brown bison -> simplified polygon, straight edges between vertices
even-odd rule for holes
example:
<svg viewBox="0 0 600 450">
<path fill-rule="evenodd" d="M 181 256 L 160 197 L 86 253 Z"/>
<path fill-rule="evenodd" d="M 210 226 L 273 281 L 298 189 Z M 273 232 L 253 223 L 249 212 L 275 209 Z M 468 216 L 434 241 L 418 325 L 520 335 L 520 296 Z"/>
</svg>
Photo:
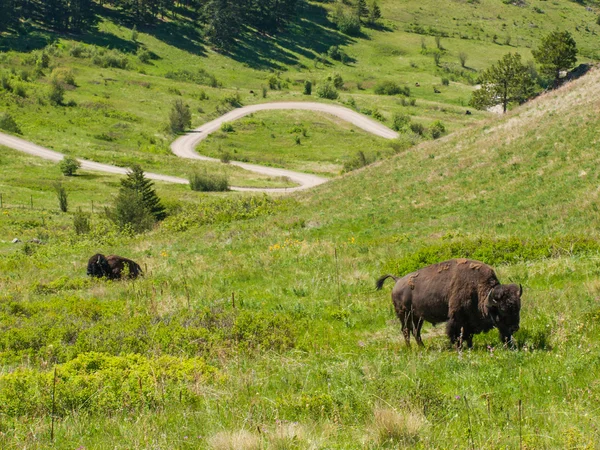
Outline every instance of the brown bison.
<svg viewBox="0 0 600 450">
<path fill-rule="evenodd" d="M 455 259 L 428 266 L 399 278 L 392 275 L 385 275 L 376 282 L 377 289 L 381 289 L 386 278 L 393 278 L 396 282 L 392 292 L 392 298 L 396 313 L 402 325 L 402 331 L 407 345 L 410 345 L 410 335 L 411 331 L 419 345 L 423 345 L 420 333 L 424 320 L 434 324 L 447 322 L 446 332 L 452 343 L 461 346 L 464 340 L 470 348 L 474 334 L 487 331 L 495 327 L 499 330 L 502 341 L 506 343 L 512 341 L 512 334 L 519 329 L 522 286 L 513 284 L 501 285 L 493 269 L 480 261 L 465 259 Z"/>
<path fill-rule="evenodd" d="M 126 258 L 114 255 L 105 256 L 101 254 L 96 254 L 89 259 L 87 269 L 87 275 L 99 278 L 105 277 L 109 279 L 119 279 L 124 275 L 133 279 L 143 274 L 141 267 L 135 262 Z"/>
</svg>

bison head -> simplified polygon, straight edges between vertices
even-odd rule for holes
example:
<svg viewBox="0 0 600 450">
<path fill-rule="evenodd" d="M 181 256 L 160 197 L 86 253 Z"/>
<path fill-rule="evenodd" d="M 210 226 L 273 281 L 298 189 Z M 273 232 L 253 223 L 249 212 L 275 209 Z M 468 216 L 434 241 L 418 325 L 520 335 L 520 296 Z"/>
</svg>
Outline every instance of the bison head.
<svg viewBox="0 0 600 450">
<path fill-rule="evenodd" d="M 489 318 L 495 327 L 499 330 L 502 342 L 506 343 L 512 341 L 512 334 L 519 330 L 522 287 L 513 283 L 508 285 L 498 285 L 491 289 L 486 300 L 486 308 Z"/>
<path fill-rule="evenodd" d="M 110 266 L 105 256 L 101 254 L 96 254 L 89 259 L 87 269 L 87 275 L 100 278 L 108 276 L 111 272 Z"/>
</svg>

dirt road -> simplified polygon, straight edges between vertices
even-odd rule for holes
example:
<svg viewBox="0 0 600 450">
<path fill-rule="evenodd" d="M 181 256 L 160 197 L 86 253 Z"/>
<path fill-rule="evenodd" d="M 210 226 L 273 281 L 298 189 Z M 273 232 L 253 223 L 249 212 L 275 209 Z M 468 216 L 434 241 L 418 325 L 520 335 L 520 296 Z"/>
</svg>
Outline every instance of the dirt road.
<svg viewBox="0 0 600 450">
<path fill-rule="evenodd" d="M 198 143 L 214 132 L 219 130 L 223 123 L 233 121 L 252 113 L 264 110 L 307 110 L 326 113 L 340 118 L 370 133 L 389 139 L 397 138 L 398 134 L 380 123 L 342 106 L 309 102 L 278 102 L 246 106 L 232 111 L 187 133 L 174 141 L 171 146 L 173 153 L 182 158 L 217 161 L 216 159 L 199 155 L 194 150 Z M 232 161 L 231 164 L 256 173 L 274 177 L 286 177 L 299 185 L 292 188 L 254 188 L 234 187 L 230 189 L 240 191 L 277 192 L 290 192 L 312 188 L 329 180 L 315 175 L 296 172 L 287 170 Z M 64 155 L 10 135 L 0 133 L 0 144 L 13 149 L 49 160 L 57 162 L 63 159 Z M 78 158 L 83 169 L 118 174 L 126 174 L 128 169 Z M 182 178 L 146 172 L 147 177 L 154 180 L 183 184 L 187 184 L 188 180 Z"/>
</svg>

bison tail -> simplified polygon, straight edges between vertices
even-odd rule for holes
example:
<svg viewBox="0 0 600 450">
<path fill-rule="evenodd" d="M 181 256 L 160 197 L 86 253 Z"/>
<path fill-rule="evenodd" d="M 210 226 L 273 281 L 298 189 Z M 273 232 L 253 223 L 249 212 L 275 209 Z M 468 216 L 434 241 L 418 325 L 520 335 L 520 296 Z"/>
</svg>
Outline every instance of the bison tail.
<svg viewBox="0 0 600 450">
<path fill-rule="evenodd" d="M 387 274 L 378 279 L 376 283 L 376 289 L 378 290 L 382 289 L 384 283 L 387 278 L 392 278 L 396 281 L 398 281 L 398 278 L 393 275 L 389 274 Z"/>
</svg>

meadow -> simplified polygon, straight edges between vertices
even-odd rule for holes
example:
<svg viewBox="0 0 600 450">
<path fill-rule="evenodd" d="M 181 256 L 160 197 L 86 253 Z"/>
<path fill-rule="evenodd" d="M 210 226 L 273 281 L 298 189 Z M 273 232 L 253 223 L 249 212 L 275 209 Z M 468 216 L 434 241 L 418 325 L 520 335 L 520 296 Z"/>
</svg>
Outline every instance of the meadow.
<svg viewBox="0 0 600 450">
<path fill-rule="evenodd" d="M 405 135 L 398 142 L 383 142 L 328 117 L 295 112 L 261 113 L 233 123 L 234 132 L 212 136 L 199 150 L 216 156 L 219 145 L 248 159 L 330 175 L 333 179 L 313 190 L 285 196 L 239 193 L 197 193 L 182 185 L 154 184 L 169 216 L 146 234 L 123 233 L 107 220 L 104 208 L 111 205 L 121 183 L 118 176 L 81 171 L 74 177 L 63 177 L 55 164 L 0 147 L 0 447 L 4 449 L 84 448 L 89 449 L 209 448 L 213 449 L 558 448 L 597 449 L 599 440 L 600 264 L 597 143 L 600 139 L 600 70 L 543 95 L 501 117 L 482 112 L 465 115 L 474 75 L 510 50 L 527 54 L 542 34 L 569 23 L 581 50 L 580 61 L 595 60 L 596 3 L 531 1 L 522 6 L 482 0 L 475 2 L 380 2 L 384 18 L 379 29 L 363 29 L 363 36 L 350 38 L 335 31 L 321 13 L 334 5 L 310 2 L 298 25 L 271 40 L 247 40 L 236 54 L 222 55 L 195 43 L 178 44 L 142 29 L 134 43 L 130 28 L 107 20 L 100 24 L 97 36 L 63 37 L 39 29 L 1 54 L 2 70 L 27 96 L 0 90 L 0 104 L 16 119 L 24 138 L 69 154 L 121 165 L 141 162 L 146 170 L 184 176 L 191 170 L 226 173 L 236 185 L 280 185 L 285 180 L 265 180 L 223 164 L 180 161 L 167 151 L 173 135 L 165 129 L 171 102 L 182 97 L 191 107 L 194 127 L 237 105 L 284 99 L 315 99 L 302 93 L 304 81 L 338 71 L 346 82 L 338 102 L 372 115 L 376 108 L 387 125 L 398 111 L 427 127 L 440 119 L 449 132 L 437 140 Z M 421 266 L 452 257 L 472 257 L 493 265 L 501 281 L 524 285 L 521 325 L 513 348 L 504 348 L 495 331 L 475 336 L 473 349 L 457 351 L 449 345 L 443 325 L 423 327 L 424 348 L 406 348 L 390 300 L 391 283 L 375 292 L 375 280 L 385 273 L 404 274 Z M 140 280 L 116 282 L 91 279 L 84 274 L 88 258 L 98 252 L 136 259 L 146 273 Z M 66 91 L 64 106 L 51 106 L 46 97 L 55 68 L 71 69 L 77 83 Z M 346 158 L 360 150 L 382 154 L 375 164 L 335 177 Z M 386 78 L 409 88 L 416 105 L 402 104 L 403 96 L 376 96 L 375 85 Z M 354 61 L 314 62 L 333 45 L 341 45 Z M 53 187 L 58 180 L 69 192 L 69 213 L 60 212 Z M 421 44 L 434 47 L 437 32 L 446 51 L 438 68 Z M 73 220 L 78 207 L 90 215 L 90 232 L 76 234 Z M 100 68 L 93 59 L 110 56 L 128 59 L 127 68 Z M 38 78 L 32 73 L 44 48 L 51 61 Z M 159 58 L 140 61 L 137 44 Z M 455 61 L 459 51 L 468 52 L 467 71 Z M 267 87 L 274 74 L 282 89 Z"/>
<path fill-rule="evenodd" d="M 45 448 L 49 445 L 54 385 L 55 448 L 388 448 L 594 448 L 598 439 L 596 406 L 600 393 L 595 375 L 598 364 L 600 260 L 598 256 L 597 156 L 589 144 L 598 140 L 598 71 L 536 100 L 500 120 L 490 120 L 334 180 L 310 192 L 277 199 L 253 196 L 238 204 L 239 194 L 187 194 L 163 225 L 141 236 L 120 235 L 100 214 L 93 215 L 90 235 L 75 235 L 70 214 L 57 213 L 52 191 L 37 193 L 53 219 L 23 231 L 23 237 L 43 233 L 44 245 L 2 244 L 2 314 L 1 439 L 3 448 Z M 424 329 L 425 349 L 405 348 L 389 301 L 390 284 L 384 292 L 374 291 L 374 280 L 385 272 L 402 273 L 420 265 L 455 256 L 472 256 L 495 265 L 501 281 L 523 283 L 522 329 L 516 334 L 516 349 L 502 348 L 495 331 L 476 337 L 473 350 L 452 351 L 440 326 Z M 148 275 L 135 282 L 106 282 L 87 279 L 84 268 L 90 254 L 107 250 L 138 260 Z M 28 210 L 10 209 L 2 217 L 4 230 L 27 223 Z M 115 181 L 108 179 L 81 184 L 80 199 L 106 195 L 100 187 Z M 171 202 L 183 187 L 160 185 L 156 191 Z M 214 212 L 232 204 L 227 216 Z M 20 186 L 22 197 L 35 188 Z"/>
</svg>

